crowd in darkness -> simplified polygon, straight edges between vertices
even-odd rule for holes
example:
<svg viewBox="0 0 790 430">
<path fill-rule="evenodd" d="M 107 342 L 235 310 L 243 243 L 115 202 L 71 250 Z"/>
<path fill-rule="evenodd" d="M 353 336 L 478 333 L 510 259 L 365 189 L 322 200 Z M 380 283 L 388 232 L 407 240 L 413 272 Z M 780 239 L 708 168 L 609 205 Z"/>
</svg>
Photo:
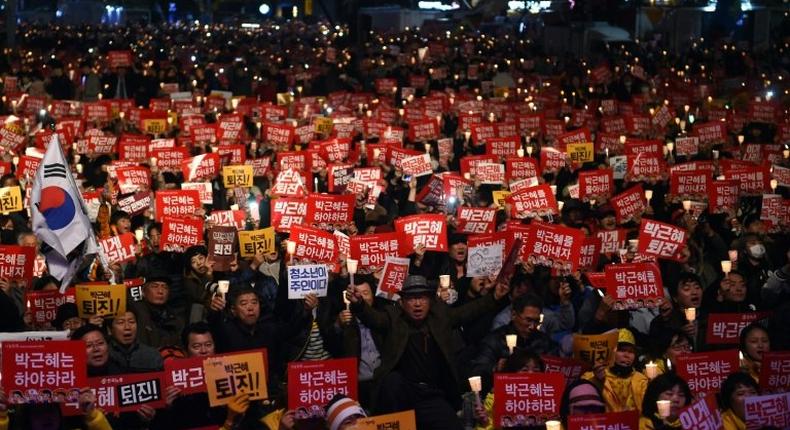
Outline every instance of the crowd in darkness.
<svg viewBox="0 0 790 430">
<path fill-rule="evenodd" d="M 345 26 L 289 21 L 245 29 L 221 25 L 97 27 L 20 26 L 17 48 L 6 49 L 0 61 L 4 97 L 0 108 L 3 130 L 24 135 L 22 144 L 11 145 L 0 135 L 1 187 L 19 186 L 26 195 L 33 179 L 19 173 L 19 157 L 36 144 L 36 135 L 76 117 L 66 155 L 82 192 L 101 191 L 88 212 L 98 239 L 138 232 L 132 260 L 107 264 L 87 257 L 66 290 L 87 282 L 143 278 L 140 297 L 129 296 L 126 311 L 110 317 L 81 318 L 76 304 L 62 304 L 52 322 L 35 322 L 26 294 L 62 288 L 44 265 L 29 279 L 0 278 L 0 332 L 68 329 L 70 339 L 85 341 L 89 377 L 161 371 L 165 361 L 266 348 L 268 400 L 252 400 L 242 393 L 225 406 L 210 407 L 207 393 L 183 395 L 177 387 L 165 387 L 166 406 L 116 414 L 104 413 L 89 388 L 80 393 L 81 415 L 65 417 L 56 403 L 17 404 L 0 388 L 0 429 L 353 429 L 358 418 L 414 409 L 418 429 L 495 429 L 494 373 L 546 373 L 546 359 L 573 356 L 573 337 L 618 331 L 611 361 L 591 361 L 583 374 L 568 378 L 556 418 L 567 430 L 569 415 L 638 411 L 640 430 L 681 428 L 680 412 L 698 397 L 677 371 L 679 356 L 738 348 L 741 361 L 714 392 L 725 430 L 746 430 L 745 398 L 766 393 L 760 380 L 764 354 L 790 349 L 790 224 L 788 44 L 782 39 L 765 54 L 725 39 L 691 39 L 681 52 L 671 52 L 660 38 L 610 45 L 586 58 L 545 54 L 540 44 L 503 27 L 487 34 L 470 25 L 435 32 L 417 28 L 391 33 L 372 32 L 360 42 Z M 363 263 L 350 277 L 347 251 L 334 249 L 331 262 L 289 255 L 289 228 L 274 209 L 279 199 L 306 201 L 312 193 L 355 194 L 353 214 L 344 224 L 312 223 L 321 230 L 353 237 L 400 232 L 399 243 L 408 243 L 408 273 L 397 296 L 379 291 L 383 266 Z M 507 236 L 507 247 L 526 224 L 570 229 L 599 240 L 592 263 L 555 265 L 528 248 L 482 276 L 468 275 L 471 241 L 482 235 L 464 230 L 458 207 L 494 208 L 493 229 Z M 242 145 L 245 159 L 258 161 L 252 187 L 226 188 L 220 169 L 198 180 L 147 156 L 133 164 L 146 168 L 149 185 L 130 190 L 118 185 L 119 144 L 131 134 L 173 142 L 191 157 L 222 152 L 223 145 Z M 306 416 L 288 405 L 287 363 L 357 357 L 358 398 L 335 397 L 318 415 Z M 181 189 L 183 182 L 209 183 L 209 200 L 186 217 L 206 221 L 200 243 L 178 249 L 162 247 L 163 226 L 153 207 L 127 212 L 117 203 L 128 195 Z M 218 211 L 243 211 L 240 230 L 276 229 L 272 250 L 243 258 L 237 246 L 230 261 L 220 265 L 207 242 Z M 601 280 L 600 274 L 622 263 L 654 263 L 661 300 L 626 309 L 615 297 L 617 286 Z M 493 154 L 477 123 L 514 128 L 511 153 L 494 153 L 493 163 L 509 167 L 497 182 L 469 172 L 468 158 Z M 288 298 L 288 266 L 317 263 L 334 265 L 325 297 Z M 396 227 L 396 221 L 422 214 L 440 214 L 446 226 L 446 249 L 415 244 Z M 34 231 L 29 210 L 0 214 L 0 243 L 36 247 L 39 261 L 47 251 Z M 665 256 L 638 243 L 645 219 L 668 224 L 686 234 L 676 252 Z M 557 204 L 540 213 L 520 209 L 512 199 L 498 200 L 499 192 L 520 190 L 525 179 L 533 186 L 549 185 Z M 710 342 L 708 319 L 722 314 L 755 315 L 728 346 Z M 231 139 L 196 140 L 188 124 L 214 124 L 239 113 L 242 131 Z M 676 170 L 705 169 L 707 189 L 694 195 L 676 195 Z M 305 155 L 299 190 L 284 196 L 276 184 L 286 178 L 283 156 Z M 613 171 L 611 188 L 599 194 L 580 195 L 579 183 L 585 172 Z M 360 190 L 335 174 L 341 168 L 373 167 L 381 176 Z M 394 153 L 429 154 L 431 174 L 404 172 Z M 625 219 L 613 198 L 638 186 L 643 208 Z M 571 159 L 564 138 L 577 131 L 593 144 L 588 158 Z M 138 108 L 166 112 L 167 126 L 157 134 L 143 128 Z M 82 142 L 97 134 L 121 139 L 111 151 L 98 153 Z M 717 182 L 732 180 L 738 190 L 734 199 L 722 205 L 711 192 Z M 268 139 L 267 129 L 281 125 L 309 131 L 285 142 Z M 510 161 L 534 159 L 535 177 L 511 177 Z M 429 190 L 450 175 L 464 184 L 434 200 Z M 642 176 L 631 168 L 642 155 L 659 161 L 660 171 Z M 87 117 L 87 106 L 111 105 L 109 117 Z M 434 134 L 414 137 L 412 124 L 435 123 Z M 111 52 L 131 52 L 130 62 L 110 67 Z M 546 428 L 545 424 L 513 419 L 512 428 Z M 471 393 L 467 379 L 480 376 L 481 392 Z M 333 128 L 315 127 L 318 118 L 333 118 Z M 657 400 L 670 400 L 670 412 L 658 413 Z M 712 124 L 722 133 L 711 136 L 699 130 Z M 336 152 L 324 150 L 328 141 L 343 148 Z M 759 176 L 758 186 L 745 185 L 752 174 Z M 656 364 L 655 376 L 645 371 L 647 363 Z M 680 142 L 697 136 L 690 150 Z M 547 159 L 561 153 L 558 167 Z M 227 294 L 218 285 L 229 280 Z M 613 162 L 626 154 L 627 164 Z"/>
</svg>

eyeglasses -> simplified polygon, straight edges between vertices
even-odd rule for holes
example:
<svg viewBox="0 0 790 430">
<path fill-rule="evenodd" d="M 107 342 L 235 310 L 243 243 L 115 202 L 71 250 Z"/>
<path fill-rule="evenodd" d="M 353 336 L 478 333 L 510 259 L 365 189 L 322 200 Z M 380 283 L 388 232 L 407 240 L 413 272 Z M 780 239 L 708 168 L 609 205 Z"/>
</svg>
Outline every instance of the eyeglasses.
<svg viewBox="0 0 790 430">
<path fill-rule="evenodd" d="M 686 351 L 688 352 L 692 351 L 692 347 L 690 344 L 686 343 L 680 343 L 672 345 L 671 346 L 670 348 L 674 351 L 678 351 L 678 352 L 682 351 Z"/>
</svg>

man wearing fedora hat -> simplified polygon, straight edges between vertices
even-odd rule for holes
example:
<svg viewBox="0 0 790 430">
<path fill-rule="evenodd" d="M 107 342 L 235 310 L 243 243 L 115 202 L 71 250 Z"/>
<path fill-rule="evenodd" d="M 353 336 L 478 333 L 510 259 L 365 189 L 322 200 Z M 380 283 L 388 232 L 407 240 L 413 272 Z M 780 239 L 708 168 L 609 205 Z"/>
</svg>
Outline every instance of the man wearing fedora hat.
<svg viewBox="0 0 790 430">
<path fill-rule="evenodd" d="M 362 300 L 361 295 L 354 289 L 349 289 L 348 294 L 352 312 L 368 327 L 383 334 L 384 338 L 381 353 L 381 365 L 375 370 L 372 397 L 373 409 L 378 413 L 387 413 L 411 409 L 415 410 L 418 428 L 445 429 L 461 429 L 461 424 L 455 413 L 460 403 L 460 385 L 454 357 L 457 351 L 452 341 L 452 331 L 463 323 L 497 311 L 506 305 L 509 288 L 507 281 L 497 284 L 493 293 L 458 307 L 451 307 L 437 299 L 436 285 L 430 285 L 424 276 L 412 275 L 407 277 L 400 292 L 399 306 L 388 307 L 381 311 L 373 308 Z"/>
</svg>

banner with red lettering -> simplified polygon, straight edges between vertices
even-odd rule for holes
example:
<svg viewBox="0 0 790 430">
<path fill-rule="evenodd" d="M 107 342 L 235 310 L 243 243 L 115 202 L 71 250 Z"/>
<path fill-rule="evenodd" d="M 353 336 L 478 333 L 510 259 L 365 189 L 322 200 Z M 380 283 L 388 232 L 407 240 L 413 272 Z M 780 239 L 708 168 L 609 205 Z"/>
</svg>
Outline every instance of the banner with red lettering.
<svg viewBox="0 0 790 430">
<path fill-rule="evenodd" d="M 358 399 L 357 390 L 358 386 L 357 379 L 357 357 L 349 358 L 334 359 L 319 361 L 303 361 L 289 362 L 287 371 L 288 395 L 288 409 L 295 409 L 304 408 L 310 411 L 319 411 L 319 416 L 323 416 L 326 404 L 338 394 L 342 394 L 352 399 Z"/>
<path fill-rule="evenodd" d="M 698 400 L 686 408 L 680 413 L 679 417 L 683 430 L 689 430 L 707 429 L 712 430 L 722 430 L 722 417 L 715 396 L 710 395 Z"/>
<path fill-rule="evenodd" d="M 767 312 L 748 312 L 744 313 L 710 313 L 708 317 L 708 321 L 706 337 L 706 343 L 711 344 L 723 344 L 738 345 L 740 341 L 740 333 L 746 326 L 753 322 L 764 318 L 770 314 Z"/>
<path fill-rule="evenodd" d="M 432 174 L 433 173 L 430 155 L 426 153 L 407 157 L 401 160 L 401 168 L 405 177 L 406 175 L 419 177 Z"/>
<path fill-rule="evenodd" d="M 657 307 L 664 301 L 664 291 L 660 272 L 656 264 L 643 262 L 641 263 L 611 264 L 605 266 L 607 293 L 615 299 L 614 310 L 649 308 Z"/>
<path fill-rule="evenodd" d="M 135 259 L 136 255 L 136 241 L 134 235 L 131 233 L 124 233 L 124 234 L 103 239 L 98 242 L 109 263 L 123 263 Z"/>
<path fill-rule="evenodd" d="M 494 378 L 494 424 L 495 428 L 531 425 L 539 425 L 548 420 L 555 419 L 559 416 L 561 399 L 565 386 L 565 381 L 562 374 L 554 373 L 495 373 Z"/>
<path fill-rule="evenodd" d="M 767 428 L 785 429 L 790 428 L 790 393 L 782 393 L 766 395 L 745 397 L 743 407 L 745 415 L 746 430 L 759 430 Z"/>
<path fill-rule="evenodd" d="M 595 170 L 585 171 L 579 172 L 579 198 L 583 201 L 587 201 L 594 200 L 599 203 L 605 202 L 611 197 L 614 190 L 613 174 L 612 169 L 597 169 Z"/>
<path fill-rule="evenodd" d="M 70 289 L 65 294 L 61 294 L 59 290 L 45 291 L 28 291 L 25 296 L 29 311 L 36 326 L 44 326 L 50 323 L 55 319 L 57 310 L 59 306 L 68 302 L 75 303 L 75 294 L 74 289 Z"/>
<path fill-rule="evenodd" d="M 493 233 L 495 229 L 496 219 L 495 219 L 497 210 L 495 208 L 469 207 L 462 206 L 458 208 L 456 216 L 456 229 L 457 233 L 472 234 Z"/>
<path fill-rule="evenodd" d="M 308 195 L 307 200 L 307 211 L 305 221 L 310 224 L 316 224 L 323 229 L 330 229 L 334 226 L 339 225 L 345 225 L 353 221 L 353 216 L 356 200 L 356 196 L 352 194 L 335 195 L 327 194 L 317 194 L 313 193 Z"/>
<path fill-rule="evenodd" d="M 296 198 L 281 197 L 270 201 L 271 219 L 271 224 L 277 232 L 289 232 L 292 225 L 304 224 L 307 211 L 307 203 L 306 199 Z"/>
<path fill-rule="evenodd" d="M 511 207 L 511 214 L 514 218 L 521 219 L 538 217 L 548 215 L 555 215 L 559 213 L 556 198 L 549 184 L 544 184 L 527 188 L 508 196 L 505 200 Z"/>
<path fill-rule="evenodd" d="M 568 418 L 568 430 L 591 430 L 595 429 L 608 430 L 639 430 L 639 414 L 636 410 L 632 411 L 577 415 L 570 415 Z"/>
<path fill-rule="evenodd" d="M 538 221 L 534 221 L 529 225 L 530 229 L 524 247 L 528 256 L 526 261 L 539 265 L 548 266 L 565 273 L 578 270 L 581 248 L 584 241 L 584 231 L 577 229 Z"/>
<path fill-rule="evenodd" d="M 160 251 L 183 252 L 191 246 L 200 244 L 203 240 L 204 219 L 195 217 L 178 217 L 164 216 L 162 219 L 162 230 L 160 242 Z"/>
<path fill-rule="evenodd" d="M 648 255 L 654 255 L 658 258 L 670 259 L 677 261 L 681 261 L 681 252 L 685 245 L 687 236 L 687 230 L 668 224 L 649 219 L 643 218 L 641 221 L 638 240 L 638 253 Z"/>
<path fill-rule="evenodd" d="M 396 295 L 401 289 L 408 274 L 411 259 L 388 256 L 385 261 L 384 268 L 380 280 L 377 295 L 385 297 L 390 300 L 394 300 Z"/>
<path fill-rule="evenodd" d="M 216 226 L 234 227 L 237 230 L 243 230 L 245 226 L 246 216 L 245 210 L 213 210 L 208 217 L 208 221 L 212 223 Z"/>
<path fill-rule="evenodd" d="M 164 216 L 177 217 L 186 217 L 194 215 L 195 211 L 201 208 L 200 197 L 198 190 L 164 190 L 155 192 L 155 213 L 157 222 L 161 222 Z"/>
<path fill-rule="evenodd" d="M 2 366 L 3 386 L 10 404 L 64 402 L 69 396 L 74 397 L 73 389 L 87 385 L 87 360 L 84 341 L 49 341 L 7 341 L 2 343 Z"/>
<path fill-rule="evenodd" d="M 331 233 L 312 227 L 300 224 L 291 226 L 290 239 L 296 243 L 296 249 L 293 257 L 298 259 L 321 263 L 335 263 L 339 257 L 336 237 Z"/>
<path fill-rule="evenodd" d="M 720 390 L 722 381 L 732 373 L 740 370 L 738 352 L 737 350 L 726 350 L 724 351 L 689 353 L 679 355 L 676 359 L 676 371 L 679 376 L 689 383 L 692 394 L 696 395 L 700 393 L 715 393 Z"/>
<path fill-rule="evenodd" d="M 764 352 L 762 358 L 761 372 L 759 378 L 760 387 L 763 392 L 784 392 L 790 389 L 790 351 L 776 351 L 772 352 Z"/>
<path fill-rule="evenodd" d="M 642 215 L 646 209 L 647 204 L 641 184 L 637 184 L 610 199 L 610 205 L 614 208 L 617 223 L 620 224 L 633 220 L 634 218 Z"/>
<path fill-rule="evenodd" d="M 374 269 L 383 267 L 388 257 L 398 257 L 401 253 L 399 252 L 400 246 L 398 234 L 394 232 L 384 233 L 350 236 L 349 248 L 350 258 L 358 260 L 360 268 L 370 268 Z"/>
<path fill-rule="evenodd" d="M 414 248 L 418 246 L 424 246 L 425 250 L 430 251 L 446 252 L 448 248 L 447 245 L 447 228 L 445 215 L 440 214 L 420 214 L 399 218 L 395 220 L 395 227 L 396 231 L 400 236 L 399 250 L 400 256 L 406 256 L 414 252 Z"/>
</svg>

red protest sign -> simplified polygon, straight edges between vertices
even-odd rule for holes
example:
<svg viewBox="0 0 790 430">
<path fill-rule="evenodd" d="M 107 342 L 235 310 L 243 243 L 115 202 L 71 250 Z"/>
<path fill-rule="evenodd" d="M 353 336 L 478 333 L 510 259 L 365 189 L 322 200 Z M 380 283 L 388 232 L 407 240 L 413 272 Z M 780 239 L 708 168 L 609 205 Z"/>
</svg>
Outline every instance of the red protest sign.
<svg viewBox="0 0 790 430">
<path fill-rule="evenodd" d="M 584 232 L 578 229 L 536 221 L 530 224 L 524 251 L 528 254 L 528 261 L 535 264 L 547 266 L 564 271 L 574 271 L 578 269 L 579 258 L 582 245 L 584 241 Z"/>
<path fill-rule="evenodd" d="M 237 228 L 234 226 L 227 226 L 213 225 L 208 232 L 208 255 L 212 258 L 214 270 L 221 271 L 226 271 L 230 270 L 230 266 L 233 261 L 237 246 Z"/>
<path fill-rule="evenodd" d="M 585 237 L 580 251 L 579 268 L 581 270 L 595 270 L 598 266 L 602 245 L 601 239 L 597 237 Z"/>
<path fill-rule="evenodd" d="M 118 200 L 118 205 L 120 209 L 132 215 L 137 215 L 152 207 L 153 200 L 150 192 L 140 192 L 123 198 Z"/>
<path fill-rule="evenodd" d="M 566 382 L 574 381 L 580 378 L 584 372 L 590 370 L 590 364 L 583 361 L 571 358 L 566 358 L 544 355 L 540 357 L 544 361 L 546 373 L 561 373 L 565 378 Z"/>
<path fill-rule="evenodd" d="M 164 190 L 155 192 L 155 213 L 157 222 L 161 222 L 163 218 L 167 216 L 172 217 L 186 217 L 194 215 L 195 211 L 201 208 L 200 195 L 197 190 Z"/>
<path fill-rule="evenodd" d="M 306 199 L 296 198 L 280 197 L 270 202 L 271 218 L 271 224 L 277 232 L 289 232 L 292 225 L 304 224 L 307 211 L 307 203 Z"/>
<path fill-rule="evenodd" d="M 707 352 L 680 354 L 676 359 L 676 369 L 678 376 L 687 381 L 693 394 L 718 392 L 721 387 L 721 382 L 732 373 L 739 370 L 739 359 L 737 350 L 726 350 L 724 351 Z"/>
<path fill-rule="evenodd" d="M 233 227 L 237 230 L 243 230 L 245 225 L 246 215 L 244 210 L 213 210 L 209 216 L 208 220 L 217 226 Z"/>
<path fill-rule="evenodd" d="M 545 146 L 541 148 L 540 155 L 540 169 L 545 173 L 549 173 L 556 172 L 566 166 L 566 160 L 567 154 L 554 148 Z"/>
<path fill-rule="evenodd" d="M 211 180 L 219 174 L 221 162 L 219 154 L 215 153 L 207 153 L 195 156 L 185 160 L 181 164 L 181 170 L 184 176 L 184 180 L 188 182 L 192 181 Z"/>
<path fill-rule="evenodd" d="M 125 50 L 121 51 L 115 50 L 117 51 L 109 51 L 107 54 L 107 64 L 109 68 L 126 67 L 131 67 L 133 60 L 133 55 L 131 50 Z"/>
<path fill-rule="evenodd" d="M 410 122 L 408 131 L 409 139 L 414 142 L 429 140 L 438 138 L 439 134 L 439 125 L 435 119 L 429 119 L 425 120 Z"/>
<path fill-rule="evenodd" d="M 401 256 L 406 256 L 414 252 L 414 247 L 422 245 L 429 251 L 447 252 L 447 228 L 445 216 L 441 214 L 422 214 L 420 215 L 413 215 L 401 218 L 395 220 L 395 226 L 396 232 L 400 235 L 399 252 Z"/>
<path fill-rule="evenodd" d="M 698 400 L 686 408 L 680 413 L 679 417 L 683 430 L 707 429 L 716 430 L 722 429 L 722 420 L 721 413 L 718 407 L 715 396 L 706 396 Z"/>
<path fill-rule="evenodd" d="M 0 245 L 0 278 L 9 280 L 22 281 L 26 282 L 33 278 L 33 266 L 36 254 L 36 247 L 26 247 L 14 245 Z"/>
<path fill-rule="evenodd" d="M 308 187 L 312 187 L 312 184 L 308 181 L 306 172 L 301 172 L 291 169 L 279 171 L 274 185 L 271 189 L 271 193 L 276 196 L 291 197 L 302 197 L 306 194 Z"/>
<path fill-rule="evenodd" d="M 380 280 L 378 291 L 390 297 L 400 291 L 408 274 L 410 263 L 409 258 L 387 257 L 385 262 L 383 271 Z"/>
<path fill-rule="evenodd" d="M 638 184 L 613 197 L 609 202 L 614 209 L 617 223 L 621 224 L 631 220 L 640 215 L 646 210 L 647 202 L 644 196 L 644 192 L 641 185 Z"/>
<path fill-rule="evenodd" d="M 189 157 L 188 149 L 179 147 L 180 148 L 163 148 L 151 150 L 149 152 L 151 156 L 152 164 L 159 168 L 159 170 L 175 172 L 180 170 L 182 162 Z"/>
<path fill-rule="evenodd" d="M 719 121 L 712 121 L 706 123 L 698 124 L 694 124 L 693 135 L 699 138 L 699 144 L 709 146 L 714 144 L 726 142 L 727 136 L 726 123 Z"/>
<path fill-rule="evenodd" d="M 678 137 L 675 141 L 675 151 L 678 156 L 690 156 L 698 154 L 699 144 L 699 137 Z"/>
<path fill-rule="evenodd" d="M 350 258 L 358 260 L 360 267 L 373 268 L 379 268 L 383 267 L 388 257 L 398 257 L 400 246 L 398 234 L 394 232 L 389 233 L 384 233 L 350 236 L 349 247 Z"/>
<path fill-rule="evenodd" d="M 36 325 L 41 326 L 49 323 L 54 320 L 56 316 L 57 308 L 61 305 L 68 302 L 75 303 L 75 296 L 74 289 L 69 289 L 66 294 L 61 294 L 59 290 L 47 291 L 30 291 L 26 293 L 26 300 L 29 305 L 28 309 L 31 314 Z"/>
<path fill-rule="evenodd" d="M 114 170 L 116 175 L 120 192 L 124 194 L 147 190 L 151 189 L 151 174 L 148 168 L 140 166 L 136 166 L 134 167 L 120 167 Z"/>
<path fill-rule="evenodd" d="M 510 195 L 504 200 L 511 205 L 511 214 L 514 218 L 521 219 L 547 215 L 550 214 L 555 215 L 559 213 L 556 198 L 549 184 L 544 184 L 527 188 Z"/>
<path fill-rule="evenodd" d="M 583 201 L 595 200 L 599 202 L 607 201 L 614 191 L 614 182 L 612 169 L 597 169 L 589 171 L 583 171 L 579 173 L 579 198 Z"/>
<path fill-rule="evenodd" d="M 654 263 L 629 263 L 621 264 L 606 265 L 605 272 L 607 291 L 615 300 L 615 310 L 630 309 L 637 309 L 647 307 L 656 307 L 663 301 L 664 295 L 660 271 Z"/>
<path fill-rule="evenodd" d="M 521 142 L 519 136 L 513 136 L 511 137 L 504 137 L 490 138 L 486 144 L 486 153 L 489 154 L 495 155 L 502 158 L 510 156 L 516 156 L 521 146 Z"/>
<path fill-rule="evenodd" d="M 149 162 L 148 152 L 148 148 L 150 144 L 150 138 L 147 136 L 141 136 L 126 134 L 122 135 L 118 146 L 119 156 L 119 160 L 123 161 L 140 162 Z"/>
<path fill-rule="evenodd" d="M 135 259 L 136 243 L 133 233 L 126 233 L 121 235 L 109 237 L 101 240 L 99 242 L 100 247 L 110 263 L 122 263 Z"/>
<path fill-rule="evenodd" d="M 477 155 L 475 156 L 465 156 L 460 159 L 460 171 L 462 175 L 466 175 L 467 173 L 471 175 L 477 175 L 477 166 L 484 164 L 495 164 L 499 163 L 498 157 L 493 155 Z"/>
<path fill-rule="evenodd" d="M 559 416 L 561 400 L 565 385 L 564 376 L 558 373 L 495 373 L 494 378 L 494 427 L 511 427 L 521 422 L 525 424 L 529 422 L 536 424 L 541 423 Z"/>
<path fill-rule="evenodd" d="M 296 249 L 293 257 L 299 259 L 308 260 L 314 262 L 335 263 L 339 257 L 336 237 L 331 233 L 316 228 L 303 225 L 291 225 L 290 239 L 296 243 Z"/>
<path fill-rule="evenodd" d="M 76 387 L 84 387 L 87 382 L 87 360 L 84 341 L 50 341 L 7 341 L 2 343 L 2 364 L 3 386 L 8 395 L 11 404 L 35 403 L 48 403 L 55 400 L 57 396 L 46 398 L 43 390 L 48 390 L 52 393 L 59 391 L 69 392 Z"/>
<path fill-rule="evenodd" d="M 466 207 L 462 206 L 458 208 L 456 216 L 456 231 L 460 233 L 470 234 L 493 233 L 495 229 L 496 219 L 496 208 Z"/>
<path fill-rule="evenodd" d="M 759 430 L 767 428 L 785 429 L 790 428 L 790 393 L 775 394 L 758 396 L 745 397 L 743 408 L 745 413 L 746 430 Z"/>
<path fill-rule="evenodd" d="M 636 410 L 632 411 L 578 415 L 572 415 L 568 417 L 568 430 L 590 430 L 594 429 L 617 430 L 637 430 L 639 427 L 639 414 Z"/>
<path fill-rule="evenodd" d="M 666 163 L 664 159 L 661 155 L 641 153 L 639 155 L 627 155 L 627 169 L 625 179 L 630 182 L 663 180 L 667 174 Z"/>
<path fill-rule="evenodd" d="M 323 413 L 323 408 L 336 394 L 342 394 L 352 399 L 357 399 L 357 358 L 350 358 L 334 359 L 319 361 L 301 361 L 288 363 L 287 375 L 288 383 L 288 408 L 292 409 L 305 408 L 310 411 L 316 405 Z"/>
<path fill-rule="evenodd" d="M 786 392 L 790 386 L 790 351 L 781 351 L 777 352 L 764 352 L 762 358 L 761 372 L 759 377 L 760 387 L 764 392 Z"/>
<path fill-rule="evenodd" d="M 670 195 L 676 200 L 703 200 L 708 196 L 708 192 L 711 186 L 712 180 L 710 172 L 703 170 L 697 170 L 693 171 L 674 171 L 670 173 Z"/>
<path fill-rule="evenodd" d="M 165 360 L 164 369 L 165 386 L 175 386 L 181 390 L 181 395 L 187 395 L 206 392 L 207 390 L 203 373 L 203 362 L 205 357 L 198 356 L 194 357 Z"/>
<path fill-rule="evenodd" d="M 741 193 L 745 195 L 758 195 L 770 189 L 770 181 L 771 177 L 768 165 L 734 165 L 727 168 L 723 168 L 724 179 L 737 181 Z"/>
<path fill-rule="evenodd" d="M 605 254 L 614 253 L 621 249 L 626 239 L 627 231 L 624 229 L 617 229 L 613 230 L 600 230 L 595 234 L 601 240 L 602 246 L 601 252 Z"/>
<path fill-rule="evenodd" d="M 663 223 L 653 220 L 643 218 L 641 222 L 638 240 L 638 254 L 654 255 L 658 258 L 664 258 L 679 261 L 681 257 L 680 253 L 685 245 L 687 234 L 686 230 L 669 224 Z"/>
<path fill-rule="evenodd" d="M 203 241 L 204 220 L 201 218 L 195 218 L 175 217 L 165 216 L 162 220 L 162 230 L 160 244 L 160 251 L 183 252 L 190 246 L 197 245 Z"/>
<path fill-rule="evenodd" d="M 713 181 L 709 188 L 708 203 L 708 211 L 711 213 L 734 213 L 737 207 L 740 194 L 739 184 L 737 180 L 725 180 L 723 181 Z"/>
<path fill-rule="evenodd" d="M 326 226 L 339 224 L 343 225 L 353 221 L 353 216 L 356 200 L 356 196 L 352 194 L 337 195 L 321 194 L 314 193 L 307 196 L 307 212 L 305 221 L 310 224 L 317 224 Z"/>
<path fill-rule="evenodd" d="M 749 312 L 745 313 L 710 313 L 708 317 L 708 322 L 706 336 L 706 343 L 711 344 L 728 344 L 735 345 L 739 344 L 741 331 L 748 325 L 769 315 L 769 312 Z"/>
<path fill-rule="evenodd" d="M 289 148 L 294 139 L 295 135 L 295 128 L 290 125 L 283 124 L 265 123 L 263 129 L 263 140 L 266 142 L 270 142 L 278 147 Z"/>
<path fill-rule="evenodd" d="M 484 184 L 503 184 L 505 180 L 505 166 L 500 163 L 480 163 L 475 166 L 474 178 Z"/>
</svg>

